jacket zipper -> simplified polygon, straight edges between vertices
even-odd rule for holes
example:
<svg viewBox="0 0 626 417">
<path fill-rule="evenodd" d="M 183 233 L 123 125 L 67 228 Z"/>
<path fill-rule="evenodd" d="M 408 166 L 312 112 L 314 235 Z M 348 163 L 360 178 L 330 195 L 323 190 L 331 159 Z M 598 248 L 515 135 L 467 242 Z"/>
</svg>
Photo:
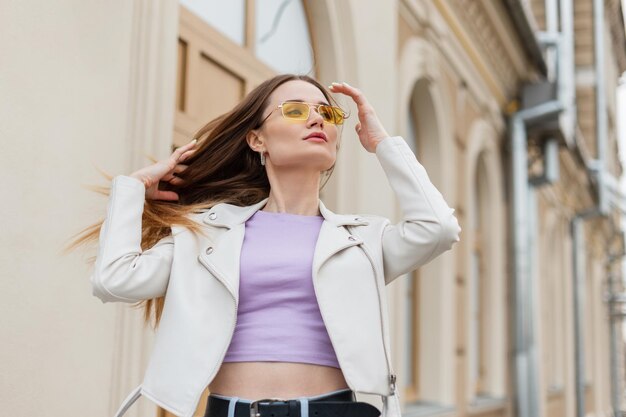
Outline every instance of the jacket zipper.
<svg viewBox="0 0 626 417">
<path fill-rule="evenodd" d="M 356 390 L 354 388 L 348 379 L 346 379 L 346 383 L 347 382 L 350 389 L 355 392 L 359 392 L 364 394 L 379 395 L 381 395 L 379 393 Z M 315 284 L 315 277 L 312 277 L 313 286 L 316 298 L 317 299 L 319 299 L 318 296 Z M 324 309 L 320 308 L 320 315 L 321 315 L 324 322 L 325 324 L 326 322 L 326 318 L 325 320 L 323 310 Z M 329 331 L 328 335 L 334 350 L 335 346 L 335 344 L 332 339 L 330 332 Z M 347 245 L 338 249 L 335 253 L 352 246 L 355 246 L 353 245 Z"/>
<path fill-rule="evenodd" d="M 228 344 L 227 342 L 221 356 L 220 361 L 216 364 L 196 398 L 198 400 L 207 386 L 214 377 L 223 361 L 233 336 L 237 324 L 238 314 L 238 303 L 235 297 L 232 293 L 229 288 L 225 283 L 223 277 L 204 260 L 200 254 L 198 258 L 201 263 L 215 276 L 226 289 L 233 299 L 235 306 L 235 319 L 231 331 Z"/>
<path fill-rule="evenodd" d="M 382 310 L 382 302 L 381 295 L 378 283 L 378 274 L 374 266 L 373 258 L 364 244 L 359 245 L 369 260 L 372 269 L 374 274 L 375 280 L 375 284 L 379 300 L 379 315 L 380 319 L 381 333 L 383 340 L 383 347 L 385 355 L 387 365 L 388 373 L 388 380 L 391 392 L 390 395 L 394 395 L 397 389 L 396 384 L 397 376 L 392 370 L 391 363 L 386 344 L 385 337 L 384 324 Z M 348 228 L 349 232 L 353 234 L 352 230 Z"/>
</svg>

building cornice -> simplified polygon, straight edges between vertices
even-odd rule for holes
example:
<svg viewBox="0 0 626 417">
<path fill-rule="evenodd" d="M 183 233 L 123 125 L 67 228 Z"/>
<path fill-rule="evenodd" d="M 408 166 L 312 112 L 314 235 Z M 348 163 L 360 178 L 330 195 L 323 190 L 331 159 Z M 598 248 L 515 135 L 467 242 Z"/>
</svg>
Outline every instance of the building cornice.
<svg viewBox="0 0 626 417">
<path fill-rule="evenodd" d="M 516 29 L 517 34 L 521 38 L 522 44 L 526 53 L 531 61 L 544 77 L 547 75 L 547 67 L 539 44 L 535 35 L 538 28 L 527 3 L 522 2 L 519 0 L 504 0 L 503 4 L 509 15 Z"/>
</svg>

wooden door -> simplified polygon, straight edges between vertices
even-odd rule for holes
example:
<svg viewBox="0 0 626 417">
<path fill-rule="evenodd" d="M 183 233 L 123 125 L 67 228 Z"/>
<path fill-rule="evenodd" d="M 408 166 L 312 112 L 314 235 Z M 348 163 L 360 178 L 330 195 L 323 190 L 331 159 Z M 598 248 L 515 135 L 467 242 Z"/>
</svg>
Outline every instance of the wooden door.
<svg viewBox="0 0 626 417">
<path fill-rule="evenodd" d="M 174 146 L 180 146 L 190 141 L 194 133 L 209 121 L 232 108 L 247 93 L 267 78 L 276 75 L 274 71 L 255 57 L 252 44 L 239 45 L 212 27 L 201 18 L 181 5 L 180 10 L 180 24 L 178 44 L 177 86 L 175 108 Z M 252 31 L 252 23 L 246 23 L 246 32 Z M 246 13 L 246 22 L 251 22 L 251 13 Z"/>
</svg>

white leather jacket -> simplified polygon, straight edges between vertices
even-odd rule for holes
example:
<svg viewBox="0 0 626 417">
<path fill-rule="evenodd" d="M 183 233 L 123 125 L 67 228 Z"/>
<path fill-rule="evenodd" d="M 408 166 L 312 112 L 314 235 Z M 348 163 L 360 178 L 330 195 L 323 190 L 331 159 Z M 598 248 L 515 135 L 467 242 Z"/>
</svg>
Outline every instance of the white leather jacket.
<svg viewBox="0 0 626 417">
<path fill-rule="evenodd" d="M 204 235 L 194 234 L 184 227 L 172 226 L 172 233 L 144 252 L 140 246 L 145 187 L 138 179 L 120 175 L 113 179 L 106 217 L 100 236 L 98 253 L 92 278 L 93 294 L 105 302 L 131 302 L 165 296 L 164 309 L 143 383 L 130 393 L 115 415 L 121 417 L 141 394 L 177 416 L 192 417 L 202 393 L 219 370 L 236 326 L 239 282 L 239 257 L 245 230 L 245 221 L 265 205 L 267 199 L 246 207 L 222 203 L 191 217 L 203 227 Z M 313 262 L 313 283 L 322 316 L 346 381 L 352 391 L 383 396 L 382 417 L 401 417 L 400 403 L 392 367 L 385 285 L 450 249 L 459 238 L 460 228 L 451 208 L 446 203 L 402 137 L 388 137 L 377 145 L 376 155 L 402 208 L 404 218 L 396 224 L 381 216 L 333 213 L 319 200 L 319 209 L 324 218 L 316 245 Z"/>
</svg>

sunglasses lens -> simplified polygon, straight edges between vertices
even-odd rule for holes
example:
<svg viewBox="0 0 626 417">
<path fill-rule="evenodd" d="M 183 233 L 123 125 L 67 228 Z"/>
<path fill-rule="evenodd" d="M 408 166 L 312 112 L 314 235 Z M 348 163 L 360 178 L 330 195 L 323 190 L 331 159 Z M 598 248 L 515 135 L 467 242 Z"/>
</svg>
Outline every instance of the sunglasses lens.
<svg viewBox="0 0 626 417">
<path fill-rule="evenodd" d="M 309 104 L 300 102 L 284 102 L 282 105 L 282 110 L 284 117 L 292 120 L 296 120 L 300 121 L 307 120 L 309 116 L 310 106 Z M 332 124 L 343 124 L 344 118 L 344 113 L 342 109 L 338 107 L 325 105 L 319 105 L 318 111 L 323 120 Z"/>
<path fill-rule="evenodd" d="M 282 107 L 283 115 L 287 118 L 295 120 L 307 120 L 309 115 L 309 107 L 307 104 L 294 102 L 285 102 Z"/>
<path fill-rule="evenodd" d="M 322 105 L 320 106 L 319 107 L 319 113 L 323 119 L 324 121 L 335 124 L 335 115 L 332 110 L 331 106 Z"/>
<path fill-rule="evenodd" d="M 338 107 L 332 106 L 324 106 L 322 107 L 327 107 L 330 117 L 327 121 L 331 123 L 339 125 L 344 123 L 344 113 L 342 109 Z"/>
</svg>

